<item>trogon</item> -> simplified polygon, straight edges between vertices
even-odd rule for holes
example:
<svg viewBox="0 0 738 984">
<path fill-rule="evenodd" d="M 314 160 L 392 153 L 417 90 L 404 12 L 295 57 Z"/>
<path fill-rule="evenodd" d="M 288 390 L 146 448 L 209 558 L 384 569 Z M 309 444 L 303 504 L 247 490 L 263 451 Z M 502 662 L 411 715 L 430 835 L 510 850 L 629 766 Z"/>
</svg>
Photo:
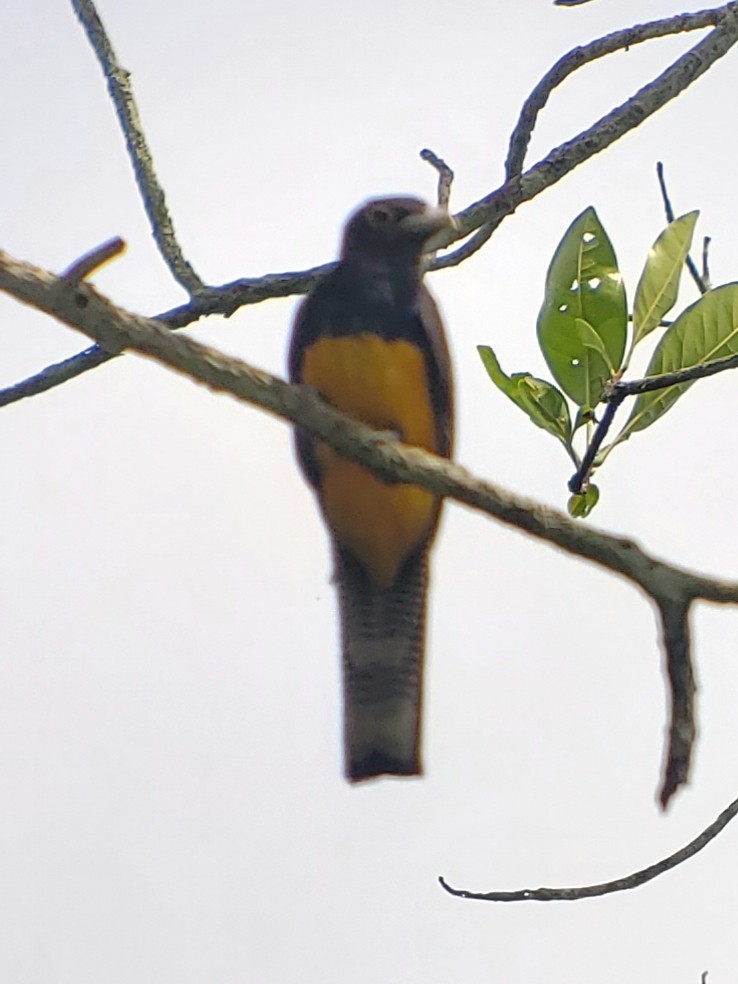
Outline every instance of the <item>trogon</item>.
<svg viewBox="0 0 738 984">
<path fill-rule="evenodd" d="M 437 235 L 452 224 L 448 214 L 411 197 L 369 200 L 347 220 L 338 264 L 318 284 L 297 310 L 289 353 L 290 381 L 315 388 L 332 406 L 406 443 L 450 457 L 453 437 L 452 378 L 447 344 L 438 308 L 423 281 L 423 254 Z M 298 428 L 295 437 L 299 464 L 315 492 L 332 540 L 341 624 L 343 670 L 345 774 L 353 782 L 384 774 L 415 775 L 421 772 L 420 741 L 428 555 L 438 524 L 441 500 L 417 485 L 386 483 Z"/>
</svg>

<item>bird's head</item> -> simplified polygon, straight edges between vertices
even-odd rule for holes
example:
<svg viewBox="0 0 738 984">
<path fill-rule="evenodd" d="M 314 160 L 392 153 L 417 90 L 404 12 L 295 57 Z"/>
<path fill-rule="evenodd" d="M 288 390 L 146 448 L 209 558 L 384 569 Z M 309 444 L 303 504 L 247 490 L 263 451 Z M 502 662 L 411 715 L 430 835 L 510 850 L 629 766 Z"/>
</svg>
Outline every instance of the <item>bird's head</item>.
<svg viewBox="0 0 738 984">
<path fill-rule="evenodd" d="M 362 205 L 349 219 L 345 228 L 341 255 L 344 259 L 356 255 L 388 259 L 406 257 L 418 263 L 424 252 L 434 248 L 434 242 L 455 225 L 448 211 L 430 206 L 421 200 L 411 197 L 373 199 Z"/>
</svg>

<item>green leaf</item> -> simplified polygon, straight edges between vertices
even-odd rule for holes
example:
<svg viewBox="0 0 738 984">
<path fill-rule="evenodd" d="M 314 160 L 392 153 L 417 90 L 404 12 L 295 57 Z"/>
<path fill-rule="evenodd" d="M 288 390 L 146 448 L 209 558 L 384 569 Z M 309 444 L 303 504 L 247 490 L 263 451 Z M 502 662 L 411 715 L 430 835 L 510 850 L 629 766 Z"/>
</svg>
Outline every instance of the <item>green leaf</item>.
<svg viewBox="0 0 738 984">
<path fill-rule="evenodd" d="M 738 283 L 732 283 L 711 290 L 683 312 L 666 332 L 655 349 L 647 371 L 647 377 L 657 376 L 663 373 L 705 364 L 738 353 Z M 635 431 L 645 429 L 671 408 L 676 401 L 693 383 L 688 382 L 640 395 L 636 400 L 630 416 L 617 440 L 622 441 Z"/>
<path fill-rule="evenodd" d="M 613 247 L 593 208 L 588 208 L 569 227 L 555 253 L 547 274 L 544 300 L 538 319 L 538 335 L 540 347 L 555 379 L 567 395 L 580 406 L 592 406 L 601 399 L 603 383 L 620 368 L 624 356 L 627 331 L 627 305 L 625 292 Z"/>
<path fill-rule="evenodd" d="M 597 485 L 590 484 L 585 491 L 572 495 L 569 499 L 567 505 L 567 509 L 570 515 L 574 518 L 586 518 L 592 511 L 599 500 L 600 494 Z"/>
<path fill-rule="evenodd" d="M 578 429 L 596 421 L 594 410 L 592 408 L 584 407 L 578 409 L 573 425 L 572 433 L 574 434 Z"/>
<path fill-rule="evenodd" d="M 661 320 L 676 303 L 681 275 L 691 243 L 699 211 L 692 211 L 672 221 L 653 244 L 636 290 L 633 318 L 634 326 L 634 346 L 660 324 Z"/>
<path fill-rule="evenodd" d="M 569 448 L 572 431 L 569 409 L 563 394 L 549 382 L 537 378 L 528 373 L 517 373 L 508 377 L 501 368 L 494 351 L 488 346 L 480 345 L 478 351 L 489 376 L 499 389 L 527 414 L 534 423 L 554 436 Z"/>
</svg>

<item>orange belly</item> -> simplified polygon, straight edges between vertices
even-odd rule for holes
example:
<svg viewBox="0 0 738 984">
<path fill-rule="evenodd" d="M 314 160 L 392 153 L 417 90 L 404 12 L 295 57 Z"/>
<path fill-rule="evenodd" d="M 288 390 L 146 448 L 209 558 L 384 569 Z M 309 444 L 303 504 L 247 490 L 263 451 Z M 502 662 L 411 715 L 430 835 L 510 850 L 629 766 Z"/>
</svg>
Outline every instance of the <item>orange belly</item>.
<svg viewBox="0 0 738 984">
<path fill-rule="evenodd" d="M 425 360 L 420 348 L 404 340 L 386 341 L 373 334 L 318 339 L 305 353 L 302 377 L 305 384 L 315 387 L 332 405 L 378 429 L 396 432 L 402 441 L 432 451 L 437 451 L 436 427 L 429 391 Z M 427 536 L 436 519 L 439 503 L 431 493 L 415 485 L 384 483 L 363 467 L 345 459 L 321 442 L 316 442 L 315 451 L 320 477 L 320 497 L 325 516 L 337 540 L 360 560 L 378 587 L 389 588 L 407 555 Z"/>
</svg>

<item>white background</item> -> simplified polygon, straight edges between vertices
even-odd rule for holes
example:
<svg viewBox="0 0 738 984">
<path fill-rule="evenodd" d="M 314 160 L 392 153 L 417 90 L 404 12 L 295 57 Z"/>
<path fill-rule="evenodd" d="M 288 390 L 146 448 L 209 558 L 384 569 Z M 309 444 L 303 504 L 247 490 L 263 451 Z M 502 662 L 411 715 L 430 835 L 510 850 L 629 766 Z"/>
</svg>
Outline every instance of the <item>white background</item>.
<svg viewBox="0 0 738 984">
<path fill-rule="evenodd" d="M 15 984 L 193 984 L 621 983 L 736 981 L 737 829 L 729 829 L 698 858 L 633 893 L 580 903 L 497 905 L 451 899 L 435 879 L 478 890 L 593 883 L 625 874 L 670 853 L 697 834 L 737 793 L 738 612 L 702 606 L 692 618 L 700 684 L 700 735 L 691 783 L 664 817 L 655 804 L 666 716 L 654 613 L 630 585 L 455 505 L 448 506 L 435 554 L 430 623 L 424 779 L 348 786 L 341 776 L 337 625 L 325 534 L 294 464 L 287 426 L 132 355 L 0 413 L 0 979 Z M 500 183 L 508 136 L 526 94 L 560 54 L 605 32 L 682 10 L 666 0 L 605 0 L 566 10 L 542 0 L 427 2 L 100 0 L 99 10 L 134 89 L 184 251 L 209 284 L 331 260 L 345 215 L 365 197 L 395 192 L 434 197 L 436 175 L 417 155 L 428 145 L 456 168 L 452 207 L 467 206 Z M 488 383 L 474 347 L 492 343 L 506 370 L 545 371 L 533 331 L 550 255 L 574 215 L 594 204 L 614 242 L 630 293 L 663 220 L 654 162 L 663 159 L 676 211 L 703 210 L 697 235 L 711 234 L 713 282 L 736 280 L 735 103 L 738 49 L 643 127 L 507 219 L 480 255 L 430 280 L 449 324 L 458 388 L 459 462 L 514 490 L 563 508 L 571 466 L 554 440 L 535 428 Z M 128 253 L 95 277 L 99 288 L 130 310 L 153 315 L 186 300 L 155 252 L 101 71 L 69 4 L 58 0 L 5 0 L 1 34 L 0 248 L 56 271 L 116 233 L 128 240 Z M 633 536 L 657 554 L 715 575 L 736 576 L 735 375 L 727 374 L 695 387 L 661 423 L 617 450 L 598 477 L 603 495 L 592 523 Z M 536 131 L 529 164 L 610 110 L 697 40 L 694 33 L 621 53 L 578 73 L 555 94 Z M 3 297 L 0 301 L 0 384 L 9 385 L 88 344 L 70 330 Z M 201 322 L 193 335 L 281 374 L 294 297 Z M 686 278 L 682 304 L 696 296 Z"/>
</svg>

